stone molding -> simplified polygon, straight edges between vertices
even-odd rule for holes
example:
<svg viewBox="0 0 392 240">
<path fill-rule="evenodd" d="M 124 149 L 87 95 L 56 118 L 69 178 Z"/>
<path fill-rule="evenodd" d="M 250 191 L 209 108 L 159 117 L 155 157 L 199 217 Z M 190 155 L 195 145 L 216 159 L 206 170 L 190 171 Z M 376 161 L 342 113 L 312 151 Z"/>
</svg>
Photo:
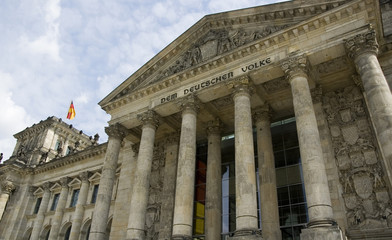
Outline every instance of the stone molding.
<svg viewBox="0 0 392 240">
<path fill-rule="evenodd" d="M 122 124 L 117 123 L 116 124 L 105 127 L 105 130 L 106 134 L 110 137 L 116 138 L 120 140 L 124 140 L 122 139 L 127 135 L 128 129 L 121 125 Z"/>
<path fill-rule="evenodd" d="M 11 181 L 5 180 L 1 183 L 1 191 L 4 192 L 9 195 L 16 189 L 16 187 Z"/>
<path fill-rule="evenodd" d="M 138 115 L 137 118 L 143 123 L 143 127 L 145 126 L 149 126 L 155 129 L 155 130 L 158 128 L 159 124 L 159 118 L 158 114 L 154 111 L 153 110 L 149 110 L 144 113 Z"/>
<path fill-rule="evenodd" d="M 291 56 L 286 60 L 282 62 L 281 67 L 281 68 L 285 74 L 286 78 L 290 81 L 295 77 L 299 76 L 306 77 L 307 79 L 309 69 L 308 66 L 308 62 L 307 58 L 305 54 L 300 54 L 302 55 Z"/>
<path fill-rule="evenodd" d="M 370 53 L 376 55 L 378 55 L 378 46 L 379 46 L 377 42 L 375 30 L 371 27 L 370 27 L 369 31 L 365 33 L 359 34 L 349 39 L 344 40 L 344 44 L 349 57 L 353 59 L 355 59 L 360 55 L 364 53 Z"/>
</svg>

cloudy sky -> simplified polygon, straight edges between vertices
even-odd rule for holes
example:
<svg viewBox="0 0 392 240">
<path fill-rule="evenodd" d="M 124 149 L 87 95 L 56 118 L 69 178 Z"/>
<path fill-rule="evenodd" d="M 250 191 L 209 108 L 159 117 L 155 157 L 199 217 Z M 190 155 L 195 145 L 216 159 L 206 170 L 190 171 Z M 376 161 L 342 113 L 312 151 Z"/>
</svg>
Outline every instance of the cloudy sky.
<svg viewBox="0 0 392 240">
<path fill-rule="evenodd" d="M 56 116 L 89 135 L 99 134 L 101 143 L 107 140 L 104 130 L 110 117 L 96 104 L 152 57 L 205 15 L 214 13 L 272 3 L 277 1 L 267 0 L 263 1 L 249 0 L 95 0 L 2 0 L 0 8 L 0 94 L 1 102 L 0 133 L 0 152 L 4 153 L 4 160 L 8 159 L 12 154 L 16 141 L 12 135 L 50 116 Z M 65 119 L 72 99 L 76 110 L 76 117 L 72 120 Z"/>
</svg>

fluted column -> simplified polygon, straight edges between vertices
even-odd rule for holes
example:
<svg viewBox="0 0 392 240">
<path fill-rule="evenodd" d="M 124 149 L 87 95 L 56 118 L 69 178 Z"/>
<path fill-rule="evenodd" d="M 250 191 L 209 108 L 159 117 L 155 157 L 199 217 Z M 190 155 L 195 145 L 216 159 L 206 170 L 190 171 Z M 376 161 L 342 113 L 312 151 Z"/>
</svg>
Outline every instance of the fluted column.
<svg viewBox="0 0 392 240">
<path fill-rule="evenodd" d="M 180 139 L 177 174 L 176 187 L 175 201 L 172 239 L 191 239 L 192 235 L 193 217 L 194 193 L 196 145 L 196 131 L 197 113 L 199 108 L 197 100 L 194 96 L 190 95 L 179 101 L 182 111 L 182 122 Z"/>
<path fill-rule="evenodd" d="M 91 226 L 90 237 L 91 240 L 102 240 L 106 239 L 106 230 L 109 212 L 111 203 L 111 199 L 116 176 L 115 177 L 121 143 L 127 132 L 126 128 L 119 124 L 115 124 L 105 128 L 105 132 L 109 135 L 108 144 L 105 156 L 99 187 L 96 204 L 95 203 L 94 213 Z"/>
<path fill-rule="evenodd" d="M 13 191 L 15 190 L 15 186 L 11 181 L 5 180 L 1 183 L 0 206 L 0 221 L 2 218 L 2 216 L 5 210 L 6 205 L 12 192 Z"/>
<path fill-rule="evenodd" d="M 221 238 L 222 226 L 222 191 L 221 168 L 221 134 L 222 124 L 219 119 L 217 119 L 208 123 L 207 131 L 208 137 L 208 148 L 207 165 L 206 188 L 206 196 L 205 219 L 205 240 L 215 240 Z"/>
<path fill-rule="evenodd" d="M 145 217 L 147 208 L 150 183 L 150 178 L 153 155 L 155 137 L 155 133 L 159 123 L 158 118 L 154 111 L 150 110 L 145 113 L 138 116 L 138 118 L 142 121 L 143 125 L 136 170 L 135 174 L 133 190 L 132 191 L 130 210 L 126 239 L 145 239 Z"/>
<path fill-rule="evenodd" d="M 321 234 L 315 239 L 333 239 L 338 236 L 333 233 L 330 234 L 334 235 L 330 237 L 326 234 L 320 232 L 323 227 L 331 227 L 335 222 L 331 205 L 331 201 L 324 161 L 318 128 L 310 91 L 308 83 L 307 67 L 307 60 L 305 55 L 291 57 L 282 64 L 282 68 L 286 75 L 289 81 L 291 86 L 298 136 L 303 171 L 307 205 L 309 219 L 308 228 L 315 228 L 317 229 L 305 237 L 303 233 L 307 232 L 302 230 L 301 239 L 311 239 L 312 234 Z"/>
<path fill-rule="evenodd" d="M 261 206 L 261 215 L 262 235 L 264 240 L 281 240 L 281 233 L 279 221 L 278 203 L 277 196 L 276 179 L 274 157 L 273 149 L 270 126 L 270 111 L 268 106 L 264 106 L 254 111 L 254 116 L 257 134 L 258 163 L 259 175 L 259 190 Z"/>
<path fill-rule="evenodd" d="M 72 223 L 70 236 L 69 240 L 75 240 L 79 239 L 80 232 L 84 214 L 84 205 L 86 204 L 87 200 L 88 193 L 89 187 L 88 172 L 83 172 L 79 174 L 79 176 L 81 180 L 81 186 L 77 202 L 75 207 L 75 211 L 72 217 Z"/>
<path fill-rule="evenodd" d="M 68 184 L 69 180 L 68 177 L 64 177 L 60 179 L 61 186 L 61 190 L 53 219 L 52 220 L 52 225 L 49 236 L 49 240 L 56 240 L 58 237 L 59 232 L 62 220 L 68 194 Z"/>
<path fill-rule="evenodd" d="M 44 191 L 40 206 L 38 212 L 34 221 L 34 224 L 30 239 L 31 240 L 37 240 L 39 239 L 39 235 L 42 229 L 42 225 L 44 221 L 46 210 L 47 212 L 49 202 L 50 194 L 50 188 L 49 190 L 50 185 L 48 181 L 47 183 L 44 183 L 43 186 L 42 185 Z"/>
<path fill-rule="evenodd" d="M 236 192 L 236 227 L 235 236 L 242 240 L 245 235 L 247 239 L 257 239 L 261 238 L 258 232 L 257 204 L 255 167 L 254 152 L 252 122 L 250 97 L 251 93 L 250 79 L 246 76 L 244 76 L 229 83 L 229 87 L 233 89 L 235 129 L 235 170 Z"/>
<path fill-rule="evenodd" d="M 379 143 L 384 156 L 388 174 L 388 178 L 392 183 L 392 94 L 377 58 L 378 50 L 378 46 L 376 38 L 376 32 L 371 28 L 367 33 L 361 34 L 345 41 L 345 44 L 349 57 L 353 59 L 358 73 L 360 76 L 367 101 L 369 111 L 373 121 Z"/>
</svg>

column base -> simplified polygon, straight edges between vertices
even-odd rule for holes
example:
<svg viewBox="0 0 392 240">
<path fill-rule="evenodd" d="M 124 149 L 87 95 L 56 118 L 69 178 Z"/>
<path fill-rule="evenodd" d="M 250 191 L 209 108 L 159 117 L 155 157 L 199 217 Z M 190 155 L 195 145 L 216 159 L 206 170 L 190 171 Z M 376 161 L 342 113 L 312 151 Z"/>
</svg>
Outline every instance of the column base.
<svg viewBox="0 0 392 240">
<path fill-rule="evenodd" d="M 313 239 L 322 240 L 342 240 L 346 239 L 346 238 L 339 227 L 337 226 L 330 226 L 328 227 L 317 227 L 302 229 L 300 236 L 300 240 L 315 240 Z"/>
<path fill-rule="evenodd" d="M 192 240 L 192 237 L 191 236 L 183 235 L 173 235 L 171 239 L 172 240 Z"/>
<path fill-rule="evenodd" d="M 239 230 L 234 233 L 234 236 L 228 238 L 228 240 L 262 240 L 261 231 L 259 230 L 252 229 L 249 229 L 245 230 Z"/>
</svg>

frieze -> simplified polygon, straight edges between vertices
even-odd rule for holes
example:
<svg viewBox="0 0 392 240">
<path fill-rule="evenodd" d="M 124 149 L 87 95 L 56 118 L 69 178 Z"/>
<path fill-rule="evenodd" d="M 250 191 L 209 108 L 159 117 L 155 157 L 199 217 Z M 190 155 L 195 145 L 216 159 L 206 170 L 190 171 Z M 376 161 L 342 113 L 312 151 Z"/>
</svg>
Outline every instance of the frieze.
<svg viewBox="0 0 392 240">
<path fill-rule="evenodd" d="M 343 188 L 343 197 L 346 207 L 349 229 L 374 229 L 387 226 L 392 228 L 392 207 L 385 181 L 383 180 L 384 172 L 379 158 L 379 154 L 375 140 L 368 117 L 365 112 L 365 105 L 362 93 L 358 86 L 352 86 L 333 92 L 326 93 L 323 97 L 323 107 L 326 114 L 331 136 L 340 182 Z"/>
</svg>

